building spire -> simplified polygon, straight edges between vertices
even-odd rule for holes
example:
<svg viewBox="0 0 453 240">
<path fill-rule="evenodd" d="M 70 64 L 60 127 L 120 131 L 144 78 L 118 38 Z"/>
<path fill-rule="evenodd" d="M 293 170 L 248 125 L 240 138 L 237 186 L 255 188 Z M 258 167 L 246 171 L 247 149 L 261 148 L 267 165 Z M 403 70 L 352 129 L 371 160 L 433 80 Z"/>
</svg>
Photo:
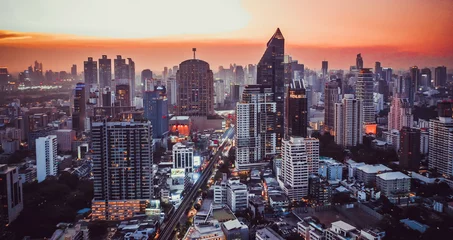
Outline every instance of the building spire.
<svg viewBox="0 0 453 240">
<path fill-rule="evenodd" d="M 192 48 L 193 54 L 193 59 L 196 59 L 196 48 Z"/>
</svg>

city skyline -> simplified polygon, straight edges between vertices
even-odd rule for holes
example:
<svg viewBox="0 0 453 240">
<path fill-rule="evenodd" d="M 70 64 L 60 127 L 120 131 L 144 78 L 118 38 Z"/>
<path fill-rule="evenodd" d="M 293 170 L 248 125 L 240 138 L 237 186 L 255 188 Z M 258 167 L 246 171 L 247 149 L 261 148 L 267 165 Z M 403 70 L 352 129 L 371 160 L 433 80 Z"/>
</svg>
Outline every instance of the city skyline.
<svg viewBox="0 0 453 240">
<path fill-rule="evenodd" d="M 109 5 L 107 18 L 111 25 L 120 27 L 122 31 L 113 31 L 113 28 L 99 24 L 87 24 L 86 19 L 69 20 L 81 10 L 79 6 L 72 11 L 63 11 L 75 4 L 52 2 L 41 6 L 53 6 L 45 8 L 41 7 L 34 8 L 35 3 L 27 3 L 28 9 L 21 8 L 25 3 L 21 1 L 6 1 L 4 10 L 0 16 L 0 50 L 4 53 L 0 58 L 0 65 L 6 65 L 12 73 L 22 71 L 27 67 L 24 62 L 31 63 L 35 60 L 43 61 L 45 69 L 62 70 L 69 70 L 72 64 L 80 65 L 87 56 L 92 56 L 95 60 L 103 55 L 114 56 L 119 54 L 133 58 L 137 63 L 137 69 L 161 70 L 165 66 L 172 66 L 192 56 L 190 49 L 195 46 L 199 50 L 197 56 L 210 63 L 213 68 L 235 62 L 242 65 L 256 64 L 265 46 L 261 43 L 268 40 L 268 35 L 279 27 L 285 35 L 287 53 L 311 69 L 321 69 L 321 60 L 328 60 L 330 69 L 347 68 L 354 64 L 356 53 L 362 53 L 365 67 L 373 67 L 375 61 L 380 61 L 384 67 L 389 67 L 406 69 L 410 66 L 429 67 L 453 64 L 453 48 L 450 43 L 453 39 L 453 34 L 443 30 L 449 27 L 453 17 L 447 13 L 453 9 L 453 1 L 380 1 L 379 7 L 386 11 L 379 11 L 379 17 L 374 13 L 375 9 L 371 3 L 365 7 L 356 0 L 351 0 L 339 2 L 323 0 L 323 4 L 309 2 L 291 1 L 277 5 L 282 11 L 274 12 L 277 3 L 265 2 L 258 6 L 255 0 L 210 3 L 203 0 L 198 0 L 189 4 L 177 3 L 188 11 L 183 12 L 160 1 L 146 2 L 142 1 L 123 6 L 114 1 Z M 101 15 L 97 16 L 96 11 L 102 6 L 102 2 L 82 10 L 93 16 L 88 21 L 101 21 Z M 155 11 L 142 17 L 134 17 L 146 9 L 169 9 L 167 14 Z M 423 17 L 414 18 L 410 15 L 423 11 Z M 123 17 L 116 19 L 112 16 L 120 11 Z M 156 21 L 170 15 L 172 20 Z M 211 19 L 208 24 L 203 17 Z M 49 17 L 40 19 L 41 14 Z"/>
</svg>

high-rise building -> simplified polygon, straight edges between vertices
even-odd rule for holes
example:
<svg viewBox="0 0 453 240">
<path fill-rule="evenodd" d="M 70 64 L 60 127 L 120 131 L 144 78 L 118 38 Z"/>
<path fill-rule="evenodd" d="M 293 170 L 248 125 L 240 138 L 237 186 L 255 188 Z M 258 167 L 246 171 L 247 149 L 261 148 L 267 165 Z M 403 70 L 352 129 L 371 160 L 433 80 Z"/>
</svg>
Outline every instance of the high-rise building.
<svg viewBox="0 0 453 240">
<path fill-rule="evenodd" d="M 163 77 L 163 79 L 165 82 L 168 78 L 168 73 L 169 75 L 168 71 L 168 67 L 164 67 L 164 69 L 162 73 Z"/>
<path fill-rule="evenodd" d="M 324 108 L 325 106 L 324 115 L 324 124 L 327 128 L 327 130 L 333 129 L 335 121 L 335 104 L 339 102 L 340 100 L 340 91 L 338 82 L 336 80 L 332 80 L 326 84 L 324 96 Z"/>
<path fill-rule="evenodd" d="M 346 147 L 352 147 L 363 143 L 362 137 L 363 133 L 362 122 L 363 112 L 362 101 L 354 98 L 354 95 L 350 94 L 345 94 L 341 102 L 335 104 L 335 121 L 334 125 L 335 135 L 335 142 L 340 145 Z"/>
<path fill-rule="evenodd" d="M 75 64 L 73 64 L 71 68 L 71 74 L 73 78 L 77 77 L 77 65 Z"/>
<path fill-rule="evenodd" d="M 129 79 L 116 79 L 116 87 L 115 91 L 116 101 L 116 105 L 119 106 L 123 107 L 124 106 L 131 106 L 131 88 Z"/>
<path fill-rule="evenodd" d="M 102 89 L 102 106 L 105 107 L 112 107 L 114 102 L 114 95 L 112 93 L 112 89 L 109 87 L 107 87 Z"/>
<path fill-rule="evenodd" d="M 166 85 L 167 97 L 170 105 L 176 105 L 177 101 L 177 83 L 175 78 L 174 77 L 170 77 L 167 81 Z"/>
<path fill-rule="evenodd" d="M 168 103 L 166 95 L 163 91 L 156 90 L 154 91 L 148 91 L 144 92 L 143 100 L 144 108 L 144 118 L 152 122 L 153 130 L 153 139 L 162 138 L 168 131 L 169 124 L 168 111 Z"/>
<path fill-rule="evenodd" d="M 356 62 L 356 67 L 358 71 L 359 71 L 364 68 L 363 61 L 361 54 L 360 52 L 358 55 L 357 53 Z"/>
<path fill-rule="evenodd" d="M 285 98 L 285 138 L 292 136 L 303 137 L 307 137 L 308 118 L 307 113 L 308 113 L 307 104 L 307 98 L 305 90 L 303 84 L 301 80 L 294 80 L 287 88 L 287 92 Z"/>
<path fill-rule="evenodd" d="M 117 57 L 118 58 L 114 59 L 114 78 L 115 80 L 120 79 L 129 79 L 128 67 L 126 63 L 126 59 L 123 59 L 121 55 L 117 55 Z"/>
<path fill-rule="evenodd" d="M 442 102 L 437 105 L 438 113 L 438 119 L 430 119 L 429 136 L 429 156 L 428 165 L 430 169 L 435 169 L 439 173 L 448 176 L 453 176 L 453 103 L 449 102 Z"/>
<path fill-rule="evenodd" d="M 137 121 L 131 120 L 126 122 L 112 121 L 106 120 L 92 123 L 92 148 L 93 152 L 92 156 L 94 184 L 94 198 L 92 202 L 92 220 L 121 220 L 133 217 L 137 214 L 144 214 L 146 206 L 149 201 L 153 196 L 152 173 L 152 127 L 150 121 Z"/>
<path fill-rule="evenodd" d="M 281 141 L 284 134 L 284 95 L 285 91 L 284 80 L 284 46 L 285 40 L 279 28 L 276 31 L 267 44 L 267 48 L 257 66 L 257 84 L 266 85 L 272 87 L 272 91 L 274 94 L 274 101 L 276 104 L 276 120 L 275 131 L 277 139 L 277 152 L 279 152 L 281 145 Z"/>
<path fill-rule="evenodd" d="M 322 69 L 321 67 L 322 71 L 323 77 L 327 77 L 328 71 L 328 61 L 322 61 Z"/>
<path fill-rule="evenodd" d="M 242 66 L 238 65 L 235 68 L 234 72 L 235 78 L 235 83 L 240 85 L 244 85 L 245 83 L 245 75 L 244 68 Z"/>
<path fill-rule="evenodd" d="M 8 73 L 8 69 L 5 67 L 0 67 L 0 91 L 2 91 L 6 90 L 9 84 L 9 78 L 10 78 Z"/>
<path fill-rule="evenodd" d="M 413 107 L 415 100 L 415 94 L 419 91 L 420 85 L 420 69 L 416 66 L 414 66 L 410 68 L 411 87 L 411 95 L 409 96 L 409 100 L 411 104 L 411 107 Z"/>
<path fill-rule="evenodd" d="M 22 183 L 18 167 L 14 166 L 9 166 L 5 164 L 0 164 L 0 239 L 7 239 L 7 232 L 5 228 L 15 220 L 23 209 L 23 192 Z"/>
<path fill-rule="evenodd" d="M 434 86 L 437 87 L 442 87 L 446 86 L 447 78 L 447 70 L 445 66 L 440 66 L 435 68 L 435 73 Z"/>
<path fill-rule="evenodd" d="M 373 74 L 371 70 L 367 68 L 363 68 L 359 70 L 357 79 L 356 88 L 356 96 L 357 100 L 360 100 L 363 107 L 363 124 L 375 123 L 375 113 L 373 95 L 373 89 L 374 85 L 373 80 Z"/>
<path fill-rule="evenodd" d="M 392 81 L 393 69 L 391 68 L 385 68 L 383 69 L 383 73 L 382 77 L 385 81 L 390 82 Z"/>
<path fill-rule="evenodd" d="M 247 71 L 248 75 L 246 80 L 247 80 L 246 84 L 249 85 L 257 84 L 256 83 L 257 70 L 256 65 L 252 64 L 248 64 Z"/>
<path fill-rule="evenodd" d="M 376 80 L 381 80 L 379 79 L 383 78 L 382 73 L 383 69 L 380 62 L 375 62 L 375 72 Z"/>
<path fill-rule="evenodd" d="M 194 151 L 193 147 L 181 143 L 177 143 L 173 146 L 172 150 L 173 160 L 173 168 L 176 169 L 181 168 L 185 170 L 186 176 L 191 173 L 193 172 L 193 168 L 194 164 L 193 163 Z"/>
<path fill-rule="evenodd" d="M 197 59 L 190 59 L 181 63 L 176 75 L 176 82 L 178 87 L 177 94 L 177 110 L 175 114 L 189 116 L 206 116 L 214 114 L 214 91 L 213 74 L 207 62 Z"/>
<path fill-rule="evenodd" d="M 136 88 L 135 71 L 135 62 L 130 58 L 128 58 L 128 63 L 127 67 L 128 69 L 127 74 L 128 72 L 128 78 L 130 82 L 131 98 L 131 105 L 134 105 L 133 102 L 135 98 L 136 94 L 135 95 Z"/>
<path fill-rule="evenodd" d="M 107 55 L 102 55 L 102 58 L 98 60 L 99 62 L 99 77 L 100 87 L 103 88 L 107 87 L 111 87 L 112 77 L 112 63 L 111 59 L 107 58 Z"/>
<path fill-rule="evenodd" d="M 423 87 L 430 87 L 432 86 L 431 82 L 432 80 L 432 76 L 431 69 L 429 68 L 424 68 L 422 69 L 421 70 L 421 83 Z"/>
<path fill-rule="evenodd" d="M 98 84 L 98 74 L 97 61 L 93 61 L 93 58 L 89 56 L 87 61 L 84 61 L 84 80 L 85 84 L 89 85 L 94 84 Z"/>
<path fill-rule="evenodd" d="M 72 121 L 72 128 L 79 133 L 85 130 L 86 108 L 87 97 L 87 93 L 85 85 L 85 83 L 77 83 L 74 92 L 73 106 Z"/>
<path fill-rule="evenodd" d="M 220 79 L 214 81 L 214 82 L 215 102 L 216 106 L 221 107 L 224 105 L 225 99 L 225 93 L 224 80 Z"/>
<path fill-rule="evenodd" d="M 419 171 L 421 157 L 420 150 L 420 146 L 421 133 L 419 129 L 412 128 L 408 127 L 403 127 L 400 131 L 400 139 L 399 160 L 399 166 L 406 170 Z"/>
<path fill-rule="evenodd" d="M 232 211 L 234 212 L 248 209 L 249 202 L 247 185 L 240 182 L 239 179 L 230 179 L 227 184 L 226 189 L 227 204 Z"/>
<path fill-rule="evenodd" d="M 57 148 L 58 144 L 56 135 L 48 135 L 50 136 L 42 137 L 36 139 L 36 155 L 37 173 L 37 177 L 38 183 L 43 181 L 49 176 L 56 176 L 58 172 L 57 155 Z"/>
<path fill-rule="evenodd" d="M 319 140 L 313 138 L 291 137 L 289 139 L 282 142 L 282 173 L 279 179 L 283 182 L 284 190 L 291 201 L 300 201 L 302 198 L 307 196 L 309 192 L 309 177 L 310 175 L 318 172 L 319 164 Z"/>
<path fill-rule="evenodd" d="M 149 69 L 144 69 L 141 73 L 141 87 L 143 94 L 146 91 L 153 90 L 149 88 L 148 82 L 152 80 L 153 78 L 153 72 Z M 168 87 L 167 88 L 168 90 Z"/>
<path fill-rule="evenodd" d="M 401 130 L 402 127 L 413 127 L 413 122 L 414 124 L 412 110 L 408 98 L 403 98 L 399 97 L 399 94 L 397 94 L 393 97 L 388 117 L 388 130 Z"/>
<path fill-rule="evenodd" d="M 237 146 L 236 155 L 236 165 L 239 170 L 244 170 L 249 169 L 254 163 L 258 163 L 265 158 L 274 155 L 276 152 L 276 142 L 275 123 L 276 105 L 271 87 L 260 85 L 249 85 L 245 87 L 242 97 L 242 101 L 236 105 L 236 142 Z"/>
</svg>

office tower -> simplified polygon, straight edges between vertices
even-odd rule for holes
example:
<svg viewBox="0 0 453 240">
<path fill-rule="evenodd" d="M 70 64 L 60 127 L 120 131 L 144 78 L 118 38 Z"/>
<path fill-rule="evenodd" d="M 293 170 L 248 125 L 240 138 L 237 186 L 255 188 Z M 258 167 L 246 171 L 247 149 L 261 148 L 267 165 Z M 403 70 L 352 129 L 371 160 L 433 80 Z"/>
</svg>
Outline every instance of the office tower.
<svg viewBox="0 0 453 240">
<path fill-rule="evenodd" d="M 373 85 L 374 87 L 373 78 L 373 74 L 371 70 L 367 68 L 363 69 L 363 68 L 359 70 L 356 85 L 356 99 L 361 101 L 363 108 L 363 124 L 375 123 L 375 112 L 373 100 Z"/>
<path fill-rule="evenodd" d="M 185 169 L 186 177 L 191 173 L 193 172 L 193 157 L 194 151 L 193 147 L 188 146 L 181 143 L 177 143 L 173 146 L 172 150 L 173 160 L 173 169 L 181 168 Z"/>
<path fill-rule="evenodd" d="M 386 81 L 388 82 L 392 81 L 392 78 L 393 72 L 392 68 L 385 68 L 384 67 L 383 72 L 382 78 Z"/>
<path fill-rule="evenodd" d="M 432 76 L 431 69 L 429 68 L 425 68 L 421 69 L 421 78 L 422 86 L 426 87 L 430 87 L 432 86 L 431 82 L 432 80 Z"/>
<path fill-rule="evenodd" d="M 144 114 L 144 119 L 151 121 L 153 128 L 153 138 L 156 139 L 163 138 L 166 133 L 167 135 L 169 125 L 168 110 L 168 103 L 166 95 L 164 92 L 155 90 L 157 91 L 146 91 L 143 96 Z"/>
<path fill-rule="evenodd" d="M 84 83 L 77 83 L 74 92 L 73 106 L 72 121 L 72 127 L 75 131 L 79 133 L 84 131 L 85 129 L 86 107 L 87 95 L 85 87 L 86 88 Z"/>
<path fill-rule="evenodd" d="M 335 120 L 335 104 L 339 102 L 340 100 L 340 91 L 338 82 L 336 80 L 332 80 L 326 84 L 324 96 L 324 108 L 325 106 L 324 115 L 324 125 L 325 125 L 327 129 L 325 130 L 329 130 L 333 129 Z"/>
<path fill-rule="evenodd" d="M 123 107 L 124 106 L 131 106 L 131 88 L 129 79 L 116 79 L 116 89 L 115 93 L 116 99 L 116 105 L 119 106 Z"/>
<path fill-rule="evenodd" d="M 149 69 L 144 69 L 141 73 L 141 87 L 143 94 L 146 91 L 152 90 L 149 87 L 148 82 L 150 82 L 153 78 L 153 72 Z M 167 88 L 168 90 L 168 87 Z"/>
<path fill-rule="evenodd" d="M 107 87 L 102 89 L 102 106 L 105 107 L 112 107 L 114 102 L 114 95 L 112 93 L 112 89 L 109 87 Z"/>
<path fill-rule="evenodd" d="M 166 67 L 164 67 L 164 71 L 162 72 L 163 76 L 163 80 L 166 81 L 168 78 L 168 68 Z"/>
<path fill-rule="evenodd" d="M 190 59 L 181 63 L 176 74 L 176 82 L 178 87 L 177 94 L 177 109 L 176 114 L 186 116 L 206 116 L 214 114 L 214 91 L 213 72 L 211 71 L 208 63 L 198 59 Z"/>
<path fill-rule="evenodd" d="M 322 69 L 321 67 L 322 71 L 323 77 L 326 77 L 328 73 L 328 61 L 322 61 Z"/>
<path fill-rule="evenodd" d="M 135 78 L 135 62 L 130 58 L 128 58 L 128 66 L 127 64 L 128 69 L 127 74 L 128 72 L 128 78 L 130 82 L 131 99 L 132 102 L 133 100 L 134 101 L 136 95 L 135 92 L 136 85 Z M 133 105 L 135 105 L 131 102 L 131 106 Z"/>
<path fill-rule="evenodd" d="M 175 78 L 173 77 L 172 77 L 168 79 L 166 84 L 167 96 L 170 105 L 176 105 L 177 101 L 177 83 Z"/>
<path fill-rule="evenodd" d="M 281 145 L 281 141 L 284 134 L 284 95 L 285 91 L 284 82 L 284 63 L 283 65 L 284 57 L 284 38 L 279 28 L 276 31 L 267 44 L 267 48 L 257 66 L 257 84 L 270 86 L 274 95 L 274 101 L 276 104 L 276 122 L 275 131 L 277 138 L 277 152 L 279 152 Z"/>
<path fill-rule="evenodd" d="M 58 172 L 57 155 L 57 135 L 49 135 L 47 136 L 36 139 L 36 157 L 37 173 L 37 177 L 38 183 L 44 181 L 47 176 L 56 176 Z"/>
<path fill-rule="evenodd" d="M 77 65 L 75 64 L 73 64 L 71 68 L 71 74 L 73 78 L 77 77 Z"/>
<path fill-rule="evenodd" d="M 362 143 L 363 132 L 362 123 L 363 112 L 362 101 L 358 99 L 355 99 L 353 94 L 345 94 L 341 102 L 335 104 L 335 121 L 334 125 L 335 135 L 335 142 L 340 145 L 346 147 L 352 147 Z"/>
<path fill-rule="evenodd" d="M 435 68 L 435 72 L 434 87 L 445 87 L 447 82 L 447 70 L 445 66 L 440 66 Z"/>
<path fill-rule="evenodd" d="M 284 191 L 291 201 L 299 201 L 308 195 L 309 187 L 309 177 L 311 174 L 318 173 L 319 163 L 319 140 L 313 138 L 291 137 L 287 140 L 282 140 L 282 173 L 280 177 L 284 187 Z"/>
<path fill-rule="evenodd" d="M 246 84 L 251 85 L 256 84 L 257 69 L 256 65 L 252 64 L 248 64 L 247 71 L 248 71 L 248 75 L 247 82 Z"/>
<path fill-rule="evenodd" d="M 411 103 L 411 107 L 413 107 L 415 100 L 415 94 L 419 91 L 420 85 L 420 71 L 418 67 L 416 66 L 414 66 L 410 68 L 410 72 L 411 84 L 412 92 L 411 90 L 412 95 L 410 97 L 409 95 L 409 100 Z"/>
<path fill-rule="evenodd" d="M 382 75 L 383 69 L 381 66 L 381 63 L 379 62 L 375 62 L 375 77 L 376 75 L 375 79 L 378 80 L 379 80 L 384 77 Z"/>
<path fill-rule="evenodd" d="M 146 206 L 149 201 L 153 196 L 152 173 L 153 154 L 152 149 L 152 124 L 148 121 L 135 121 L 133 120 L 121 122 L 104 120 L 104 121 L 92 123 L 92 161 L 93 167 L 92 172 L 94 179 L 94 198 L 92 202 L 92 220 L 121 220 L 133 217 L 137 214 L 144 214 Z"/>
<path fill-rule="evenodd" d="M 420 164 L 421 157 L 420 150 L 420 145 L 421 133 L 419 129 L 408 127 L 403 127 L 400 131 L 400 137 L 399 160 L 399 166 L 406 170 L 418 171 Z"/>
<path fill-rule="evenodd" d="M 381 79 L 377 81 L 378 83 L 378 93 L 383 95 L 383 98 L 385 102 L 388 99 L 389 95 L 389 87 L 388 82 L 382 79 Z"/>
<path fill-rule="evenodd" d="M 430 169 L 435 169 L 439 174 L 443 174 L 447 176 L 453 176 L 453 102 L 439 102 L 437 106 L 438 112 L 438 119 L 430 119 L 429 136 L 429 156 L 428 165 Z"/>
<path fill-rule="evenodd" d="M 285 138 L 289 138 L 290 136 L 299 137 L 307 137 L 308 118 L 307 113 L 307 98 L 305 90 L 302 81 L 298 80 L 294 80 L 287 88 L 287 92 L 285 98 Z"/>
<path fill-rule="evenodd" d="M 284 85 L 290 84 L 293 78 L 292 69 L 292 57 L 288 55 L 284 55 L 284 59 L 283 63 L 284 67 Z"/>
<path fill-rule="evenodd" d="M 299 80 L 301 80 L 301 82 L 304 78 L 304 73 L 305 69 L 304 68 L 304 64 L 298 63 L 298 61 L 297 60 L 293 60 L 291 63 L 292 77 L 292 79 Z M 307 83 L 306 85 L 308 85 Z"/>
<path fill-rule="evenodd" d="M 111 87 L 112 77 L 112 72 L 111 65 L 112 63 L 111 59 L 109 59 L 108 60 L 107 55 L 102 55 L 102 58 L 98 60 L 99 62 L 99 79 L 100 87 L 103 88 L 107 87 Z"/>
<path fill-rule="evenodd" d="M 240 85 L 236 84 L 232 84 L 231 86 L 230 84 L 230 101 L 233 106 L 237 105 L 236 104 L 240 99 Z"/>
<path fill-rule="evenodd" d="M 401 98 L 399 94 L 397 94 L 393 97 L 388 117 L 388 129 L 389 131 L 394 130 L 401 130 L 402 127 L 413 127 L 414 122 L 413 119 L 412 109 L 409 102 L 408 98 Z"/>
<path fill-rule="evenodd" d="M 214 82 L 215 102 L 216 106 L 220 107 L 224 106 L 225 99 L 225 95 L 224 80 L 220 79 L 214 81 Z"/>
<path fill-rule="evenodd" d="M 245 83 L 245 75 L 244 68 L 242 66 L 238 65 L 238 67 L 237 65 L 234 72 L 235 78 L 235 83 L 240 85 L 244 85 Z"/>
<path fill-rule="evenodd" d="M 128 67 L 125 61 L 127 60 L 125 59 L 123 59 L 121 55 L 117 55 L 117 57 L 118 58 L 114 59 L 114 78 L 115 80 L 120 79 L 129 79 Z"/>
<path fill-rule="evenodd" d="M 358 55 L 357 53 L 356 62 L 356 67 L 358 71 L 359 71 L 364 68 L 363 61 L 361 54 L 360 52 Z"/>
<path fill-rule="evenodd" d="M 84 80 L 85 84 L 89 85 L 94 84 L 98 84 L 98 77 L 97 62 L 92 60 L 94 59 L 91 57 L 89 57 L 87 61 L 84 61 Z"/>
<path fill-rule="evenodd" d="M 265 158 L 274 155 L 276 152 L 276 140 L 275 125 L 276 105 L 271 87 L 262 85 L 249 85 L 245 87 L 241 102 L 236 105 L 236 142 L 237 146 L 236 155 L 236 165 L 239 170 L 248 170 L 254 163 L 258 163 Z"/>
<path fill-rule="evenodd" d="M 19 215 L 23 208 L 23 191 L 21 178 L 19 174 L 19 169 L 15 166 L 9 166 L 5 164 L 0 164 L 0 239 L 8 239 L 6 237 L 7 233 L 5 227 L 12 223 Z"/>
</svg>

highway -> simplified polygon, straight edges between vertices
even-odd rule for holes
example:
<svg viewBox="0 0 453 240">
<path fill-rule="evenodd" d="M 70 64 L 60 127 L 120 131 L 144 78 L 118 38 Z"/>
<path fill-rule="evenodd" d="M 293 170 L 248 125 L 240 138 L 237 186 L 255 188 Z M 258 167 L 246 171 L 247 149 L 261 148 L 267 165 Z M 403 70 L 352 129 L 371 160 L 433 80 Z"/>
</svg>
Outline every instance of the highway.
<svg viewBox="0 0 453 240">
<path fill-rule="evenodd" d="M 175 227 L 180 220 L 182 216 L 191 205 L 192 200 L 195 200 L 196 194 L 203 184 L 206 184 L 206 182 L 211 175 L 213 168 L 219 157 L 222 153 L 224 148 L 228 143 L 227 139 L 232 139 L 234 135 L 234 128 L 230 128 L 224 133 L 224 138 L 213 157 L 210 158 L 209 164 L 203 172 L 198 180 L 188 193 L 186 193 L 182 202 L 175 212 L 173 214 L 170 219 L 160 231 L 159 235 L 157 239 L 160 240 L 166 240 L 171 239 L 172 234 Z"/>
</svg>

